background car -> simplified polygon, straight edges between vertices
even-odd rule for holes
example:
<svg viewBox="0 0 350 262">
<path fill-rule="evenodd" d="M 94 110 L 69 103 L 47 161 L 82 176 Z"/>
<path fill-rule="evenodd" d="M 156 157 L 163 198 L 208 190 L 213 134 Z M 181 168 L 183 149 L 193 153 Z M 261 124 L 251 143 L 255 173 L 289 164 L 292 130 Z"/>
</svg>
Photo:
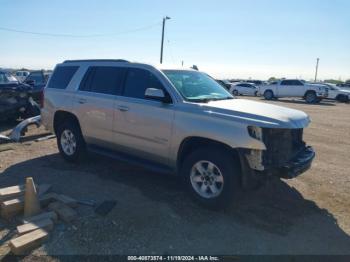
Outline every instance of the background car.
<svg viewBox="0 0 350 262">
<path fill-rule="evenodd" d="M 19 80 L 18 81 L 22 82 L 27 78 L 30 73 L 29 71 L 18 71 L 15 73 L 15 77 Z"/>
<path fill-rule="evenodd" d="M 35 116 L 40 114 L 40 110 L 39 106 L 35 103 L 31 97 L 32 93 L 32 87 L 23 83 L 21 83 L 12 75 L 8 72 L 4 71 L 0 71 L 0 121 L 7 120 L 15 120 L 19 118 L 25 119 L 29 117 Z"/>
<path fill-rule="evenodd" d="M 236 84 L 233 84 L 230 89 L 230 93 L 236 96 L 238 95 L 242 95 L 257 96 L 258 92 L 258 89 L 254 84 L 250 83 L 240 83 Z"/>
<path fill-rule="evenodd" d="M 32 94 L 33 99 L 42 107 L 43 99 L 43 91 L 46 84 L 50 75 L 51 74 L 46 73 L 42 70 L 38 71 L 35 71 L 31 72 L 25 80 L 24 82 L 27 84 L 31 85 L 33 87 Z"/>
<path fill-rule="evenodd" d="M 217 82 L 228 90 L 231 88 L 232 84 L 227 80 L 222 80 L 216 79 Z"/>
<path fill-rule="evenodd" d="M 342 88 L 333 84 L 327 84 L 323 84 L 329 88 L 328 93 L 328 99 L 334 99 L 341 102 L 349 102 L 350 100 L 350 89 Z"/>
<path fill-rule="evenodd" d="M 323 99 L 328 97 L 328 87 L 322 84 L 309 83 L 303 80 L 295 79 L 285 79 L 277 81 L 271 82 L 267 85 L 263 85 L 259 86 L 259 91 L 260 95 L 263 95 L 266 100 L 277 99 L 275 98 L 294 97 L 299 97 L 304 99 L 308 103 L 315 103 L 319 102 Z"/>
</svg>

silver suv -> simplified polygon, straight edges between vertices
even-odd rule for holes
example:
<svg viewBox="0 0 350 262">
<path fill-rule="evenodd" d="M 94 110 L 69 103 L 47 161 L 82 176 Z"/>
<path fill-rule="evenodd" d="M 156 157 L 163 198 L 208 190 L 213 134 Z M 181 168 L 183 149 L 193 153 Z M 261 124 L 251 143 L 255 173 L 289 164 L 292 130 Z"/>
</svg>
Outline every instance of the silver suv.
<svg viewBox="0 0 350 262">
<path fill-rule="evenodd" d="M 57 65 L 45 89 L 44 107 L 42 111 L 42 121 L 47 128 L 56 134 L 59 151 L 67 161 L 78 161 L 85 151 L 90 151 L 137 164 L 157 171 L 174 173 L 182 177 L 191 194 L 202 203 L 210 207 L 216 208 L 228 205 L 240 187 L 254 187 L 268 177 L 293 178 L 309 168 L 315 155 L 314 150 L 303 142 L 303 129 L 310 123 L 309 117 L 303 112 L 273 105 L 236 98 L 207 74 L 192 70 L 174 69 L 159 69 L 150 65 L 130 62 L 123 60 L 78 60 L 64 62 Z"/>
</svg>

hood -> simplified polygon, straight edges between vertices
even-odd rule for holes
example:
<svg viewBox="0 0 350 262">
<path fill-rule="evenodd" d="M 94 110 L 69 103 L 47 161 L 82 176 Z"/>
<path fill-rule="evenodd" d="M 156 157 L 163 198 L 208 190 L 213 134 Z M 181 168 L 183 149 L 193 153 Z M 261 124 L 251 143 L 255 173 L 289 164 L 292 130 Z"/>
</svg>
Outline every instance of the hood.
<svg viewBox="0 0 350 262">
<path fill-rule="evenodd" d="M 21 83 L 10 83 L 6 84 L 0 85 L 0 90 L 4 91 L 23 92 L 28 92 L 32 91 L 33 88 L 29 85 Z"/>
<path fill-rule="evenodd" d="M 202 104 L 206 112 L 212 115 L 246 123 L 248 125 L 252 125 L 260 127 L 277 128 L 304 128 L 309 124 L 310 120 L 307 114 L 301 111 L 271 104 L 243 99 L 232 99 L 230 100 L 226 100 L 212 101 L 206 104 Z"/>
</svg>

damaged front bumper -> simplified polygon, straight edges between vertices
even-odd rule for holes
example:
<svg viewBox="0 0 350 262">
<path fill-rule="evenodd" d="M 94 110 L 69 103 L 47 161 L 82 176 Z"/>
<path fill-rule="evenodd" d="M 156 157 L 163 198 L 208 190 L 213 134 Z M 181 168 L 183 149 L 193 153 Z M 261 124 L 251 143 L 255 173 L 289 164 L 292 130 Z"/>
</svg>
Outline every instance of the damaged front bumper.
<svg viewBox="0 0 350 262">
<path fill-rule="evenodd" d="M 287 161 L 283 163 L 278 163 L 274 162 L 269 164 L 263 163 L 263 151 L 257 150 L 247 150 L 241 149 L 240 152 L 241 159 L 242 171 L 251 173 L 250 175 L 254 174 L 254 176 L 269 177 L 273 176 L 286 179 L 291 179 L 296 177 L 308 170 L 311 166 L 313 160 L 315 156 L 315 152 L 311 146 L 306 146 L 297 153 L 294 157 Z"/>
<path fill-rule="evenodd" d="M 310 168 L 313 160 L 315 156 L 315 152 L 311 146 L 307 146 L 296 155 L 288 162 L 284 164 L 280 165 L 276 165 L 266 166 L 264 171 L 263 172 L 268 175 L 276 176 L 281 178 L 290 179 L 294 178 L 303 173 Z"/>
<path fill-rule="evenodd" d="M 242 152 L 249 168 L 256 174 L 279 177 L 289 179 L 293 178 L 301 174 L 310 168 L 315 155 L 315 153 L 312 147 L 306 145 L 303 139 L 303 129 L 275 129 L 265 128 L 249 127 L 248 129 L 250 136 L 262 142 L 263 142 L 266 148 L 265 150 L 245 149 Z"/>
</svg>

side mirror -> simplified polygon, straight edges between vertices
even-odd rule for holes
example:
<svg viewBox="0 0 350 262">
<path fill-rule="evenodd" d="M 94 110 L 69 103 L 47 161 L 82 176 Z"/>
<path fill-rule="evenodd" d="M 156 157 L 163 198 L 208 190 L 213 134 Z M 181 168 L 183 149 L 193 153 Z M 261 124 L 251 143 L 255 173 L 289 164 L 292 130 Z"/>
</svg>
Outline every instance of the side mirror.
<svg viewBox="0 0 350 262">
<path fill-rule="evenodd" d="M 145 91 L 145 97 L 149 99 L 160 101 L 164 103 L 170 103 L 170 98 L 164 94 L 163 90 L 154 88 L 147 88 Z"/>
</svg>

